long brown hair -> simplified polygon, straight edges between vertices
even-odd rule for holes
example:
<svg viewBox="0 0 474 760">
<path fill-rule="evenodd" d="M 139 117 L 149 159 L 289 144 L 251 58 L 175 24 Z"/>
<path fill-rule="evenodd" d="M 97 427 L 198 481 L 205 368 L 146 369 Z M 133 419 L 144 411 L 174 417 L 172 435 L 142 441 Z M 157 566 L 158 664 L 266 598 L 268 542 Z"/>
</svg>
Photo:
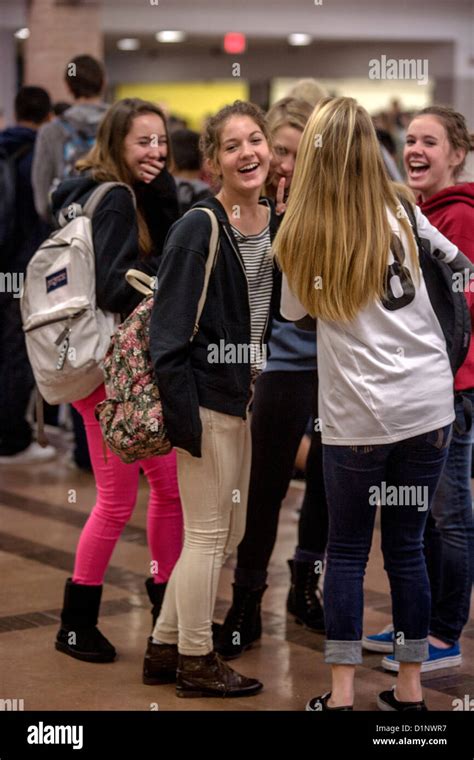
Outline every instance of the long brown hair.
<svg viewBox="0 0 474 760">
<path fill-rule="evenodd" d="M 99 125 L 96 142 L 90 151 L 76 163 L 76 168 L 80 171 L 89 170 L 93 179 L 98 182 L 117 181 L 133 186 L 135 181 L 124 159 L 124 152 L 123 147 L 124 141 L 131 128 L 133 120 L 138 116 L 151 113 L 159 116 L 163 121 L 168 141 L 167 163 L 170 158 L 170 143 L 165 113 L 154 103 L 135 98 L 127 98 L 118 101 L 109 108 Z M 153 246 L 145 219 L 141 211 L 137 207 L 137 217 L 139 244 L 140 252 L 144 255 L 149 254 Z"/>
<path fill-rule="evenodd" d="M 297 156 L 293 181 L 286 212 L 274 243 L 273 249 L 293 291 L 310 315 L 327 320 L 346 321 L 353 319 L 364 306 L 383 294 L 386 282 L 388 253 L 392 240 L 392 233 L 386 210 L 387 206 L 398 219 L 409 241 L 411 259 L 419 272 L 418 257 L 412 232 L 397 196 L 399 189 L 390 181 L 384 166 L 375 132 L 369 114 L 352 97 L 324 98 L 315 108 L 303 132 Z"/>
</svg>

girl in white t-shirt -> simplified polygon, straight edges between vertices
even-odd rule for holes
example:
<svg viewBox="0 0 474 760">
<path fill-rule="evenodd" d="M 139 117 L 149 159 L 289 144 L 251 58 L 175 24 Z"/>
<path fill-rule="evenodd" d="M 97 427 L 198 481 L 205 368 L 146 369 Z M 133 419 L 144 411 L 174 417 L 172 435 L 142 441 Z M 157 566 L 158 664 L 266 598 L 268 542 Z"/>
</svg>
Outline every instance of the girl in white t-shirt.
<svg viewBox="0 0 474 760">
<path fill-rule="evenodd" d="M 453 418 L 453 378 L 443 333 L 428 296 L 411 227 L 396 192 L 402 191 L 388 180 L 369 114 L 351 98 L 326 98 L 314 109 L 300 143 L 289 206 L 273 247 L 285 275 L 282 299 L 282 315 L 296 321 L 308 314 L 318 319 L 319 402 L 330 525 L 324 595 L 327 637 L 325 660 L 332 665 L 332 691 L 309 701 L 307 710 L 352 710 L 355 665 L 362 662 L 363 580 L 371 543 L 377 504 L 381 505 L 382 551 L 390 582 L 395 631 L 393 656 L 401 663 L 396 690 L 381 692 L 377 705 L 384 710 L 427 710 L 421 692 L 420 667 L 428 652 L 430 593 L 422 542 L 427 512 L 445 462 Z M 472 266 L 417 210 L 418 232 L 447 264 Z"/>
</svg>

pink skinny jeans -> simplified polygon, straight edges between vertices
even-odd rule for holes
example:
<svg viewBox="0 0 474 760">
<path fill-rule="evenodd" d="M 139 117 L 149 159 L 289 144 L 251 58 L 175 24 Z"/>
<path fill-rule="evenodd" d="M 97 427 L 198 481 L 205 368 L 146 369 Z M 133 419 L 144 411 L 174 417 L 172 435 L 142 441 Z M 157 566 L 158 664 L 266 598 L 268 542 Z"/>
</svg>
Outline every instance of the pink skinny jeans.
<svg viewBox="0 0 474 760">
<path fill-rule="evenodd" d="M 78 545 L 73 576 L 73 581 L 83 585 L 101 585 L 114 548 L 135 507 L 139 483 L 140 466 L 148 479 L 150 490 L 147 513 L 147 536 L 151 557 L 159 571 L 153 575 L 156 584 L 167 581 L 181 552 L 183 536 L 183 519 L 177 479 L 175 452 L 126 465 L 108 449 L 105 462 L 102 432 L 94 414 L 95 405 L 105 398 L 105 388 L 102 384 L 89 396 L 72 404 L 84 420 L 91 460 L 97 488 L 97 501 L 82 531 Z"/>
</svg>

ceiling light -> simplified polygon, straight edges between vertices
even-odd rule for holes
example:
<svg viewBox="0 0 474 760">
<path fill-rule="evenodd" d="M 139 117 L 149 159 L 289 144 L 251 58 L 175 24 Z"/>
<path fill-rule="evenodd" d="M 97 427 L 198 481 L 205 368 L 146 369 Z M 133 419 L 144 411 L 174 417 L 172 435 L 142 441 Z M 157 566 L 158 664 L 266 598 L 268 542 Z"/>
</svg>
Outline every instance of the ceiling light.
<svg viewBox="0 0 474 760">
<path fill-rule="evenodd" d="M 140 41 L 135 38 L 123 38 L 117 41 L 117 49 L 124 51 L 132 51 L 136 50 L 140 48 Z"/>
<path fill-rule="evenodd" d="M 181 42 L 185 39 L 186 35 L 183 31 L 170 30 L 160 31 L 155 35 L 158 42 L 169 43 L 174 43 Z"/>
<path fill-rule="evenodd" d="M 29 38 L 30 34 L 30 30 L 27 28 L 19 28 L 14 34 L 15 38 L 22 40 Z"/>
<path fill-rule="evenodd" d="M 311 44 L 312 39 L 311 35 L 304 33 L 293 33 L 288 36 L 288 44 L 295 46 L 305 46 Z"/>
</svg>

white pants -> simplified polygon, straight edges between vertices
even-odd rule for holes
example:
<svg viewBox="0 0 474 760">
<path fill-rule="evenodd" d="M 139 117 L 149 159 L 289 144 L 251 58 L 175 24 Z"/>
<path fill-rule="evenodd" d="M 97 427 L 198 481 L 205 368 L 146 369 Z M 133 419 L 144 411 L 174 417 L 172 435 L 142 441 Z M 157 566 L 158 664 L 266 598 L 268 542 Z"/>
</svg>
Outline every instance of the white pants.
<svg viewBox="0 0 474 760">
<path fill-rule="evenodd" d="M 177 452 L 178 480 L 184 519 L 184 543 L 181 555 L 170 577 L 161 612 L 153 632 L 153 637 L 164 643 L 177 644 L 180 654 L 197 656 L 207 654 L 213 649 L 212 634 L 212 620 L 221 568 L 228 557 L 236 548 L 244 536 L 251 462 L 251 445 L 250 414 L 246 420 L 200 407 L 202 426 L 202 458 L 195 458 L 185 452 Z"/>
</svg>

